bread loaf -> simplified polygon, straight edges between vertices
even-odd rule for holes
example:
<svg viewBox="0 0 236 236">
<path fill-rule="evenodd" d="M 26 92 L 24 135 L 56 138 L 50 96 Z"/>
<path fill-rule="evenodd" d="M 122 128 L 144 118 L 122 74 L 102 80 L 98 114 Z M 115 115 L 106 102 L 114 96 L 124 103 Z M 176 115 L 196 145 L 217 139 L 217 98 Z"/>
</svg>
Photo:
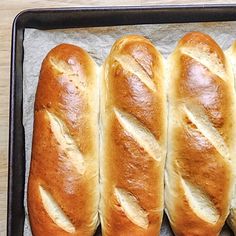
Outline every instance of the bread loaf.
<svg viewBox="0 0 236 236">
<path fill-rule="evenodd" d="M 161 55 L 155 48 L 150 41 L 141 36 L 131 35 L 122 38 L 115 42 L 107 59 L 103 67 L 103 80 L 101 96 L 101 114 L 102 126 L 100 172 L 101 172 L 101 201 L 100 208 L 101 214 L 102 232 L 104 236 L 126 236 L 130 235 L 135 236 L 157 236 L 159 233 L 163 212 L 164 162 L 166 151 L 166 105 L 164 88 L 163 69 L 163 60 Z"/>
<path fill-rule="evenodd" d="M 34 125 L 32 151 L 32 157 L 28 188 L 28 203 L 29 215 L 33 236 L 67 236 L 71 235 L 76 236 L 89 236 L 93 235 L 98 224 L 98 203 L 99 199 L 98 178 L 98 110 L 99 106 L 97 97 L 98 97 L 97 75 L 96 77 L 97 66 L 90 56 L 85 51 L 78 47 L 67 44 L 63 44 L 56 47 L 49 52 L 42 64 L 35 102 Z"/>
<path fill-rule="evenodd" d="M 192 32 L 184 36 L 178 44 L 169 61 L 170 68 L 169 79 L 169 115 L 168 138 L 168 153 L 166 166 L 165 189 L 165 197 L 166 211 L 175 235 L 188 236 L 215 236 L 219 234 L 229 212 L 229 206 L 232 190 L 232 162 L 235 157 L 235 95 L 233 89 L 233 78 L 231 68 L 223 52 L 214 40 L 207 35 L 197 32 Z"/>
<path fill-rule="evenodd" d="M 227 222 L 233 231 L 236 236 L 236 160 L 234 160 L 233 165 L 234 180 L 233 195 L 231 202 L 230 209 L 230 213 L 227 219 Z M 234 81 L 235 83 L 236 73 L 236 40 L 232 45 L 227 51 L 226 54 L 228 58 L 228 59 L 231 63 L 233 69 L 234 77 Z M 236 117 L 234 118 L 235 120 L 236 118 Z M 236 147 L 236 142 L 235 145 Z M 235 86 L 234 87 L 235 89 Z"/>
</svg>

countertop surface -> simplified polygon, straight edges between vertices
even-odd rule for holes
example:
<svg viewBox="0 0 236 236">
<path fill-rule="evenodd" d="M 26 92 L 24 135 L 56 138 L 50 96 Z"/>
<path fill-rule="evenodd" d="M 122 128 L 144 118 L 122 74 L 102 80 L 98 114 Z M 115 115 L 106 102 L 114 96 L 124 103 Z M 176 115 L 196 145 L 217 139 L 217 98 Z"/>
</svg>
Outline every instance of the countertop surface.
<svg viewBox="0 0 236 236">
<path fill-rule="evenodd" d="M 58 1 L 44 0 L 10 0 L 6 1 L 2 1 L 0 7 L 0 14 L 1 18 L 0 23 L 0 94 L 0 236 L 5 236 L 6 234 L 7 199 L 7 186 L 8 164 L 8 133 L 9 121 L 8 123 L 9 115 L 9 96 L 10 74 L 10 65 L 11 43 L 11 33 L 12 23 L 16 15 L 22 10 L 31 8 L 65 7 L 93 6 L 118 5 L 145 5 L 168 4 L 197 4 L 226 3 L 236 3 L 236 0 L 230 0 L 226 1 L 218 0 L 213 1 L 211 0 L 206 1 L 188 0 L 179 1 L 177 0 L 154 1 L 150 0 L 118 0 L 114 1 L 106 0 L 101 1 L 95 0 L 62 0 Z"/>
</svg>

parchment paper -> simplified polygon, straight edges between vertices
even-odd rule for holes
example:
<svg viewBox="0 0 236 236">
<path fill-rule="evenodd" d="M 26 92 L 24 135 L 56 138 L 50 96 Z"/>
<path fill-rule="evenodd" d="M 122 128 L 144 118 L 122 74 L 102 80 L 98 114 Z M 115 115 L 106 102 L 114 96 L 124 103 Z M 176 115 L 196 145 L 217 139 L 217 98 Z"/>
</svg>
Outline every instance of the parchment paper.
<svg viewBox="0 0 236 236">
<path fill-rule="evenodd" d="M 26 167 L 25 197 L 26 195 L 26 191 L 31 155 L 31 150 L 33 118 L 33 110 L 35 94 L 41 63 L 46 54 L 55 46 L 61 43 L 69 43 L 77 45 L 87 50 L 99 65 L 101 65 L 108 54 L 114 41 L 125 34 L 139 34 L 143 35 L 151 40 L 165 57 L 166 58 L 172 52 L 180 38 L 186 33 L 192 31 L 201 31 L 207 33 L 214 38 L 223 49 L 227 49 L 236 38 L 236 22 L 217 22 L 215 23 L 188 23 L 180 24 L 142 25 L 126 26 L 104 27 L 86 28 L 63 30 L 42 31 L 34 29 L 25 29 L 24 38 L 24 52 L 23 75 L 23 123 L 25 130 Z M 163 236 L 167 236 L 172 235 L 168 225 L 168 221 L 165 216 L 161 234 Z M 25 199 L 26 218 L 25 223 L 25 229 L 24 236 L 32 236 L 30 229 L 27 212 L 27 204 Z M 226 229 L 221 234 L 221 236 L 231 235 L 229 231 Z"/>
</svg>

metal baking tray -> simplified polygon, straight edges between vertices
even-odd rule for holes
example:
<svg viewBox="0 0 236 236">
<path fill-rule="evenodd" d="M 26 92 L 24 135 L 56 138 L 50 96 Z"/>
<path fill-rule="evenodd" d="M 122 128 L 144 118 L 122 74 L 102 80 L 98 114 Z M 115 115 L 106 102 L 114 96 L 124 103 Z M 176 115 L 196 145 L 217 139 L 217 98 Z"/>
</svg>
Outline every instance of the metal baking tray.
<svg viewBox="0 0 236 236">
<path fill-rule="evenodd" d="M 126 25 L 145 24 L 180 23 L 195 22 L 230 21 L 236 21 L 236 4 L 233 5 L 171 5 L 167 5 L 147 7 L 116 7 L 76 8 L 44 9 L 35 9 L 23 11 L 17 15 L 13 23 L 12 34 L 11 69 L 10 101 L 9 134 L 9 151 L 8 198 L 7 231 L 7 236 L 22 236 L 23 232 L 25 215 L 24 206 L 25 160 L 24 141 L 24 128 L 22 124 L 23 74 L 23 58 L 24 52 L 23 48 L 24 28 L 34 28 L 43 30 L 52 29 L 75 28 L 80 27 Z"/>
</svg>

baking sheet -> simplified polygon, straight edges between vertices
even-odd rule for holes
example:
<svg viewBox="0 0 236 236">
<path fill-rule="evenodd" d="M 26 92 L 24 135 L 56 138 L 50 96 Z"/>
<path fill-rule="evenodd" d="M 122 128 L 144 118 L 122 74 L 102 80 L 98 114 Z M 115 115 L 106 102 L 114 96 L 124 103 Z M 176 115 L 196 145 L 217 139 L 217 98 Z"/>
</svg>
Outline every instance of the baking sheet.
<svg viewBox="0 0 236 236">
<path fill-rule="evenodd" d="M 186 33 L 192 31 L 199 31 L 204 32 L 212 36 L 223 49 L 227 49 L 236 38 L 236 22 L 213 22 L 211 23 L 194 23 L 172 24 L 159 24 L 141 25 L 123 26 L 101 27 L 82 28 L 78 29 L 56 30 L 45 31 L 33 29 L 25 29 L 23 47 L 24 45 L 23 79 L 23 123 L 25 131 L 26 166 L 25 181 L 25 203 L 26 217 L 24 229 L 24 236 L 31 236 L 31 233 L 28 218 L 27 210 L 26 193 L 28 178 L 31 155 L 31 149 L 33 125 L 33 113 L 34 101 L 40 68 L 43 59 L 50 49 L 61 43 L 70 43 L 81 47 L 88 51 L 98 64 L 101 65 L 108 54 L 114 41 L 123 35 L 132 34 L 140 34 L 150 39 L 163 55 L 166 58 L 172 52 L 180 38 Z M 167 219 L 165 217 L 161 232 L 161 236 L 170 236 L 172 234 L 167 223 Z M 231 235 L 229 230 L 225 228 L 221 234 L 221 236 L 227 236 Z"/>
</svg>

